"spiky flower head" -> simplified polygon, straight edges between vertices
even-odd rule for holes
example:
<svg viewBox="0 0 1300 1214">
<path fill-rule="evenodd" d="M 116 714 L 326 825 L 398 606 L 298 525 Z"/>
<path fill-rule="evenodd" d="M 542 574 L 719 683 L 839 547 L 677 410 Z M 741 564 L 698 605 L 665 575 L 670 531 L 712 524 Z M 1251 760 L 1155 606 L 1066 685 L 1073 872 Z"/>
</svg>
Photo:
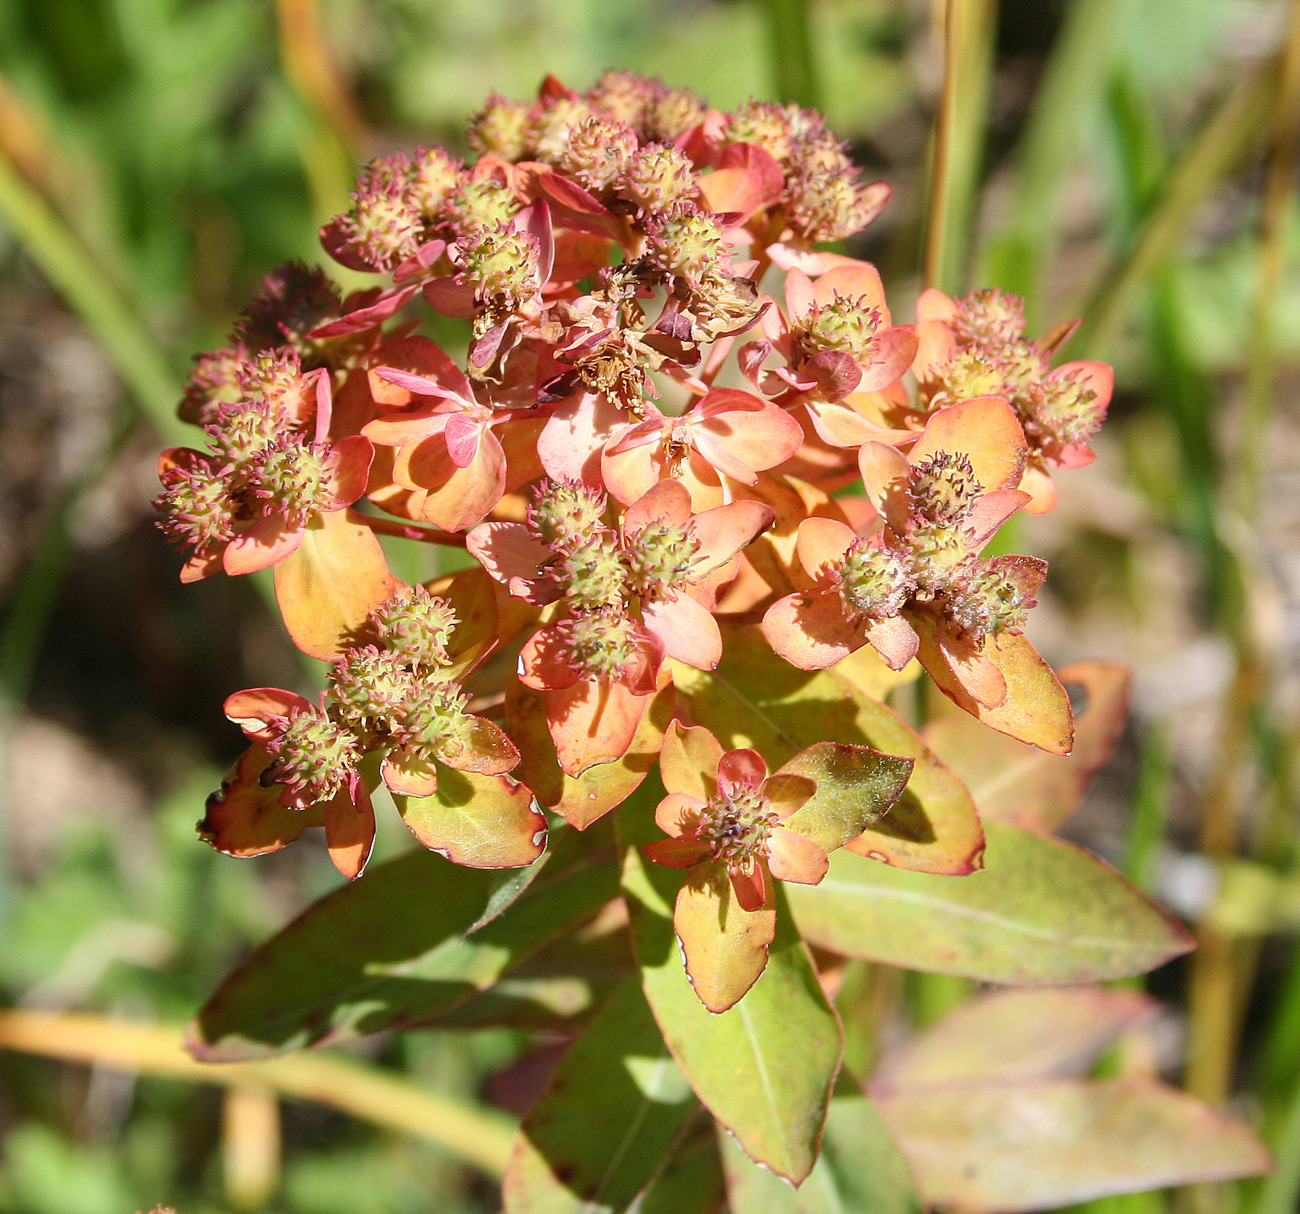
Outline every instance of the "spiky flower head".
<svg viewBox="0 0 1300 1214">
<path fill-rule="evenodd" d="M 753 144 L 763 149 L 779 163 L 784 163 L 794 150 L 795 139 L 790 108 L 775 103 L 752 100 L 727 119 L 726 136 L 730 142 Z"/>
<path fill-rule="evenodd" d="M 423 230 L 423 220 L 420 210 L 410 197 L 404 172 L 398 173 L 388 161 L 375 161 L 368 169 L 351 195 L 355 201 L 352 210 L 337 218 L 338 228 L 361 258 L 376 270 L 389 271 L 416 253 Z"/>
<path fill-rule="evenodd" d="M 183 420 L 202 425 L 210 424 L 215 420 L 219 406 L 236 402 L 243 396 L 240 376 L 248 351 L 242 345 L 201 353 L 195 357 L 194 364 L 187 378 L 179 414 Z"/>
<path fill-rule="evenodd" d="M 480 152 L 494 154 L 510 161 L 522 160 L 528 149 L 531 105 L 526 102 L 509 100 L 494 92 L 489 97 L 484 107 L 470 122 L 468 137 L 471 147 Z"/>
<path fill-rule="evenodd" d="M 587 101 L 577 97 L 559 96 L 547 99 L 539 111 L 534 114 L 531 133 L 532 151 L 537 160 L 547 163 L 558 163 L 574 130 L 596 114 Z"/>
<path fill-rule="evenodd" d="M 641 148 L 630 160 L 617 185 L 619 192 L 640 208 L 650 212 L 660 211 L 692 194 L 696 189 L 695 173 L 690 161 L 679 149 L 670 145 L 651 143 Z"/>
<path fill-rule="evenodd" d="M 553 572 L 565 588 L 567 598 L 577 610 L 588 610 L 620 607 L 624 601 L 627 579 L 627 573 L 610 531 L 598 530 L 564 547 L 553 566 Z"/>
<path fill-rule="evenodd" d="M 680 201 L 651 216 L 646 225 L 649 236 L 649 261 L 659 270 L 680 279 L 694 290 L 718 267 L 721 258 L 722 232 L 716 219 L 689 201 Z"/>
<path fill-rule="evenodd" d="M 341 310 L 341 299 L 335 286 L 323 270 L 296 260 L 282 265 L 263 279 L 263 286 L 235 323 L 233 334 L 253 351 L 268 350 L 288 344 L 302 354 L 312 346 L 306 334 L 326 321 L 338 316 Z"/>
<path fill-rule="evenodd" d="M 691 90 L 685 89 L 667 89 L 656 95 L 647 106 L 644 122 L 644 133 L 647 140 L 669 144 L 704 121 L 708 105 Z"/>
<path fill-rule="evenodd" d="M 646 111 L 663 89 L 660 83 L 624 70 L 611 69 L 604 72 L 584 97 L 590 106 L 639 132 L 643 125 Z"/>
<path fill-rule="evenodd" d="M 220 406 L 215 422 L 205 428 L 211 447 L 221 456 L 241 469 L 261 460 L 281 438 L 283 427 L 279 418 L 263 400 L 242 399 L 232 404 Z"/>
<path fill-rule="evenodd" d="M 949 617 L 969 638 L 979 642 L 990 636 L 1017 632 L 1024 626 L 1028 610 L 1036 604 L 1032 592 L 1021 578 L 1015 577 L 1015 569 L 1002 566 L 996 561 L 981 562 L 975 557 L 959 567 L 943 595 L 943 605 Z"/>
<path fill-rule="evenodd" d="M 881 322 L 881 312 L 863 299 L 834 293 L 830 301 L 820 304 L 814 303 L 805 316 L 791 327 L 791 338 L 799 355 L 804 359 L 824 350 L 847 353 L 858 363 L 868 362 L 872 342 Z"/>
<path fill-rule="evenodd" d="M 627 670 L 637 649 L 638 636 L 635 625 L 624 615 L 612 612 L 592 612 L 572 615 L 557 625 L 563 652 L 569 666 L 591 679 L 599 681 L 612 681 L 622 677 Z"/>
<path fill-rule="evenodd" d="M 637 136 L 630 126 L 606 116 L 594 116 L 571 130 L 566 143 L 558 156 L 558 166 L 589 190 L 601 192 L 622 176 L 638 150 Z"/>
<path fill-rule="evenodd" d="M 235 533 L 237 509 L 230 496 L 230 487 L 226 478 L 205 462 L 191 467 L 173 467 L 162 475 L 163 491 L 154 499 L 153 506 L 166 515 L 159 524 L 166 537 L 180 547 L 190 547 L 201 552 L 211 545 L 230 539 Z"/>
<path fill-rule="evenodd" d="M 914 513 L 925 521 L 940 527 L 952 527 L 964 520 L 970 513 L 984 488 L 976 477 L 968 456 L 941 451 L 911 467 L 908 493 Z"/>
<path fill-rule="evenodd" d="M 459 261 L 466 279 L 475 286 L 475 298 L 480 302 L 492 301 L 514 309 L 532 296 L 538 289 L 540 248 L 538 238 L 530 233 L 513 231 L 504 223 L 494 228 L 479 228 L 460 242 Z"/>
<path fill-rule="evenodd" d="M 261 404 L 279 424 L 288 427 L 302 424 L 315 413 L 315 390 L 303 376 L 299 355 L 294 348 L 267 350 L 252 355 L 240 368 L 239 381 L 243 398 Z"/>
<path fill-rule="evenodd" d="M 465 711 L 469 698 L 455 682 L 430 681 L 418 684 L 406 705 L 403 719 L 397 735 L 402 744 L 420 757 L 436 756 L 451 761 L 463 754 L 470 741 L 473 719 Z"/>
<path fill-rule="evenodd" d="M 1026 401 L 1016 400 L 1028 440 L 1049 455 L 1057 454 L 1060 448 L 1070 444 L 1085 442 L 1099 430 L 1105 416 L 1105 406 L 1081 372 L 1058 374 L 1046 379 L 1031 392 L 1025 393 Z"/>
<path fill-rule="evenodd" d="M 529 509 L 527 523 L 533 534 L 545 544 L 563 547 L 581 542 L 596 532 L 606 530 L 603 520 L 607 504 L 604 492 L 583 482 L 562 480 L 542 482 L 536 488 Z"/>
<path fill-rule="evenodd" d="M 377 634 L 384 647 L 411 667 L 434 668 L 450 665 L 447 644 L 458 623 L 456 613 L 446 599 L 433 595 L 423 585 L 417 585 L 396 594 L 379 605 L 372 614 L 372 620 Z"/>
<path fill-rule="evenodd" d="M 637 593 L 648 599 L 659 598 L 687 581 L 700 549 L 700 544 L 690 524 L 682 525 L 657 520 L 649 523 L 630 538 L 626 546 L 626 557 L 633 587 Z"/>
<path fill-rule="evenodd" d="M 889 548 L 873 545 L 859 538 L 850 546 L 840 566 L 833 575 L 844 605 L 852 615 L 874 620 L 881 620 L 895 615 L 902 609 L 915 586 L 907 561 L 898 553 Z"/>
<path fill-rule="evenodd" d="M 733 785 L 729 791 L 718 790 L 708 801 L 701 812 L 696 834 L 698 840 L 710 847 L 712 860 L 745 870 L 768 856 L 771 832 L 778 824 L 778 815 L 771 809 L 770 800 L 760 789 L 742 785 Z"/>
<path fill-rule="evenodd" d="M 465 176 L 464 163 L 440 147 L 417 147 L 409 171 L 407 196 L 427 223 L 433 223 L 441 216 L 444 204 L 451 191 L 461 184 Z"/>
<path fill-rule="evenodd" d="M 460 234 L 466 235 L 485 230 L 495 230 L 508 223 L 521 208 L 520 201 L 513 191 L 498 179 L 489 177 L 473 179 L 463 182 L 448 193 L 444 203 L 444 215 Z"/>
<path fill-rule="evenodd" d="M 293 708 L 281 732 L 265 744 L 272 761 L 262 775 L 263 784 L 284 784 L 297 806 L 303 807 L 329 799 L 357 769 L 361 754 L 351 730 L 335 722 L 323 709 L 310 705 Z"/>
<path fill-rule="evenodd" d="M 340 716 L 356 730 L 387 732 L 394 728 L 401 718 L 407 701 L 415 690 L 416 679 L 403 655 L 387 648 L 371 645 L 347 650 L 335 665 L 330 677 L 330 689 Z"/>
<path fill-rule="evenodd" d="M 333 499 L 332 484 L 335 469 L 328 444 L 307 442 L 287 435 L 267 451 L 259 466 L 256 493 L 271 504 L 275 512 L 283 515 L 291 529 L 304 525 L 313 512 L 326 507 Z"/>
<path fill-rule="evenodd" d="M 957 302 L 957 311 L 951 323 L 954 334 L 961 346 L 973 343 L 998 347 L 1024 337 L 1026 326 L 1023 299 L 996 288 L 975 290 Z"/>
</svg>

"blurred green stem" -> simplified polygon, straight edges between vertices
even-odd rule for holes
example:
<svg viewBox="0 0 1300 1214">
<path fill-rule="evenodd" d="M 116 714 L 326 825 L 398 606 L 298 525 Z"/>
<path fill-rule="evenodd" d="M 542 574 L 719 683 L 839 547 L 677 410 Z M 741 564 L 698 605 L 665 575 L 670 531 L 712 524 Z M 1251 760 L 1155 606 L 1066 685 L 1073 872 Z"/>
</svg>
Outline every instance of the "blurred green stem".
<svg viewBox="0 0 1300 1214">
<path fill-rule="evenodd" d="M 963 286 L 982 162 L 996 20 L 996 0 L 947 0 L 943 17 L 944 77 L 933 143 L 924 274 L 925 284 L 953 293 L 959 292 Z"/>
<path fill-rule="evenodd" d="M 133 401 L 170 445 L 184 441 L 186 429 L 173 412 L 181 391 L 176 378 L 140 321 L 135 317 L 65 223 L 4 155 L 0 155 L 0 217 L 42 272 L 102 346 L 127 387 Z"/>
<path fill-rule="evenodd" d="M 1245 406 L 1237 468 L 1236 505 L 1245 519 L 1252 524 L 1258 521 L 1264 448 L 1272 410 L 1276 372 L 1275 312 L 1285 262 L 1284 226 L 1295 196 L 1295 178 L 1300 145 L 1300 3 L 1292 3 L 1280 70 L 1277 99 L 1272 114 L 1271 148 L 1260 218 L 1257 282 L 1247 359 Z"/>
<path fill-rule="evenodd" d="M 763 12 L 765 17 L 772 73 L 777 97 L 780 101 L 813 108 L 821 107 L 819 80 L 814 50 L 810 15 L 807 0 L 763 0 Z"/>
<path fill-rule="evenodd" d="M 1084 311 L 1084 324 L 1074 344 L 1075 357 L 1090 357 L 1111 352 L 1135 290 L 1152 277 L 1187 230 L 1197 208 L 1223 176 L 1238 163 L 1255 138 L 1274 101 L 1277 84 L 1277 71 L 1267 70 L 1245 76 L 1217 108 L 1173 166 L 1164 187 L 1130 245 L 1102 276 L 1098 290 Z"/>
<path fill-rule="evenodd" d="M 1104 94 L 1104 83 L 1110 71 L 1122 21 L 1129 0 L 1076 0 L 1065 8 L 1064 25 L 1045 68 L 1019 147 L 1016 198 L 1011 227 L 987 248 L 980 276 L 1024 297 L 1031 327 L 1035 326 L 1041 270 L 1057 232 L 1059 211 L 1055 201 L 1066 177 L 1074 166 L 1088 114 Z"/>
<path fill-rule="evenodd" d="M 1134 798 L 1134 805 L 1124 857 L 1123 872 L 1137 887 L 1148 893 L 1154 893 L 1160 848 L 1163 843 L 1172 770 L 1168 727 L 1161 722 L 1149 725 L 1143 747 Z M 1139 987 L 1143 984 L 1141 979 L 1132 979 L 1133 984 Z"/>
</svg>

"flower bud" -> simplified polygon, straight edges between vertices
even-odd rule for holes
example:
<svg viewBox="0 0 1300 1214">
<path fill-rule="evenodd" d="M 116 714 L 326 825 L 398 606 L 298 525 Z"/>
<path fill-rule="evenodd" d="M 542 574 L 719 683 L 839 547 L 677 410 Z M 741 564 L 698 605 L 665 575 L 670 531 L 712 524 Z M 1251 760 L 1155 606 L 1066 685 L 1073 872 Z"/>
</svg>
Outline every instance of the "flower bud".
<svg viewBox="0 0 1300 1214">
<path fill-rule="evenodd" d="M 726 136 L 729 142 L 753 144 L 763 149 L 779 163 L 785 163 L 794 149 L 794 137 L 790 109 L 779 104 L 752 100 L 728 118 Z"/>
<path fill-rule="evenodd" d="M 241 399 L 243 394 L 239 376 L 248 351 L 241 345 L 203 353 L 196 356 L 185 386 L 183 398 L 178 412 L 182 420 L 201 425 L 214 423 L 220 405 L 233 403 Z"/>
<path fill-rule="evenodd" d="M 703 121 L 707 111 L 706 103 L 690 89 L 668 89 L 653 98 L 647 108 L 644 123 L 644 135 L 647 140 L 670 144 Z"/>
<path fill-rule="evenodd" d="M 273 762 L 260 777 L 264 785 L 283 784 L 291 796 L 286 802 L 301 808 L 330 799 L 357 768 L 361 755 L 351 731 L 338 724 L 323 710 L 314 706 L 294 708 L 281 733 L 265 744 Z"/>
<path fill-rule="evenodd" d="M 696 187 L 694 170 L 688 158 L 674 146 L 652 143 L 644 146 L 632 157 L 618 183 L 619 192 L 643 210 L 651 212 L 660 211 L 692 194 Z"/>
<path fill-rule="evenodd" d="M 494 231 L 508 223 L 521 208 L 519 199 L 511 189 L 495 178 L 470 179 L 452 189 L 445 198 L 444 210 L 448 220 L 463 237 L 485 230 Z"/>
<path fill-rule="evenodd" d="M 282 265 L 263 279 L 263 288 L 243 312 L 234 327 L 234 334 L 253 351 L 269 350 L 286 345 L 293 346 L 301 355 L 314 345 L 306 335 L 319 325 L 341 313 L 341 298 L 333 283 L 322 269 L 308 266 L 300 261 L 291 261 Z"/>
<path fill-rule="evenodd" d="M 1041 578 L 1027 579 L 1023 571 L 999 561 L 981 562 L 972 557 L 968 565 L 959 569 L 943 596 L 943 604 L 951 620 L 969 637 L 978 642 L 990 636 L 1018 632 L 1023 627 L 1029 609 L 1035 605 L 1033 595 Z M 1015 562 L 1024 558 L 1006 558 Z"/>
<path fill-rule="evenodd" d="M 906 561 L 895 551 L 857 539 L 851 545 L 834 577 L 845 607 L 854 615 L 873 620 L 880 620 L 896 615 L 902 609 L 915 586 Z"/>
<path fill-rule="evenodd" d="M 440 218 L 446 198 L 465 178 L 464 164 L 440 147 L 428 148 L 421 147 L 416 149 L 409 176 L 408 197 L 427 223 L 432 223 Z"/>
<path fill-rule="evenodd" d="M 482 111 L 471 120 L 468 135 L 470 145 L 479 152 L 497 155 L 508 161 L 522 160 L 528 150 L 531 105 L 527 102 L 511 101 L 494 92 L 488 99 Z"/>
<path fill-rule="evenodd" d="M 606 70 L 584 97 L 589 105 L 617 121 L 640 131 L 648 108 L 663 90 L 662 84 L 623 70 Z"/>
<path fill-rule="evenodd" d="M 1055 375 L 1043 381 L 1036 390 L 1025 394 L 1027 399 L 1021 411 L 1027 438 L 1037 447 L 1049 455 L 1055 455 L 1066 445 L 1085 442 L 1100 429 L 1107 410 L 1080 372 Z"/>
<path fill-rule="evenodd" d="M 618 552 L 613 545 L 611 533 L 602 529 L 585 536 L 561 551 L 553 568 L 556 577 L 564 585 L 567 598 L 576 609 L 584 610 L 621 606 L 624 600 L 627 574 Z"/>
<path fill-rule="evenodd" d="M 407 701 L 414 691 L 417 682 L 403 654 L 371 645 L 347 650 L 330 673 L 330 689 L 343 719 L 359 732 L 392 730 L 401 718 Z"/>
<path fill-rule="evenodd" d="M 577 614 L 559 623 L 557 627 L 569 666 L 591 679 L 601 681 L 611 681 L 622 677 L 636 652 L 638 637 L 635 625 L 625 616 L 609 612 Z"/>
<path fill-rule="evenodd" d="M 939 527 L 952 527 L 966 519 L 983 490 L 966 455 L 941 451 L 911 468 L 908 492 L 913 509 L 922 519 Z"/>
<path fill-rule="evenodd" d="M 537 237 L 528 232 L 514 232 L 503 223 L 494 229 L 480 228 L 460 242 L 458 261 L 466 280 L 474 285 L 476 302 L 498 302 L 513 310 L 534 295 L 539 288 L 539 268 L 540 246 Z"/>
<path fill-rule="evenodd" d="M 237 467 L 243 467 L 261 460 L 280 439 L 282 430 L 280 422 L 263 400 L 241 400 L 233 404 L 220 406 L 215 422 L 206 428 L 209 442 L 213 449 Z"/>
<path fill-rule="evenodd" d="M 558 166 L 590 191 L 602 192 L 624 173 L 638 149 L 637 135 L 628 125 L 607 117 L 595 116 L 573 128 L 557 160 Z"/>
<path fill-rule="evenodd" d="M 155 508 L 167 516 L 158 524 L 169 540 L 181 547 L 188 547 L 201 552 L 210 545 L 232 538 L 235 531 L 236 512 L 230 497 L 230 488 L 225 478 L 205 465 L 185 469 L 175 466 L 162 475 L 163 490 L 153 501 Z"/>
<path fill-rule="evenodd" d="M 469 699 L 457 683 L 432 681 L 418 684 L 405 707 L 402 723 L 396 735 L 404 746 L 420 757 L 435 756 L 455 760 L 468 746 L 473 719 L 464 712 Z"/>
<path fill-rule="evenodd" d="M 384 646 L 408 665 L 414 667 L 439 667 L 451 664 L 446 648 L 448 641 L 458 622 L 456 613 L 445 599 L 431 594 L 424 586 L 417 585 L 381 603 L 371 615 L 379 637 Z"/>
<path fill-rule="evenodd" d="M 300 359 L 296 350 L 291 348 L 280 351 L 264 351 L 254 355 L 244 363 L 240 373 L 240 382 L 245 400 L 263 405 L 271 417 L 283 426 L 302 426 L 314 416 L 316 404 L 314 383 L 308 383 L 302 375 Z"/>
<path fill-rule="evenodd" d="M 719 791 L 708 800 L 700 816 L 695 838 L 711 847 L 711 858 L 714 862 L 745 866 L 767 858 L 771 832 L 778 824 L 778 816 L 771 810 L 770 799 L 756 788 L 737 787 L 729 794 Z"/>
<path fill-rule="evenodd" d="M 287 436 L 268 451 L 258 468 L 257 493 L 271 503 L 276 511 L 284 515 L 290 528 L 302 527 L 313 512 L 332 499 L 331 482 L 334 472 L 330 449 L 327 444 L 309 443 Z"/>
<path fill-rule="evenodd" d="M 679 202 L 650 218 L 646 225 L 650 242 L 649 261 L 657 268 L 684 281 L 692 289 L 697 288 L 711 272 L 717 271 L 721 258 L 722 234 L 716 219 L 689 202 Z"/>
<path fill-rule="evenodd" d="M 653 520 L 629 538 L 626 555 L 631 574 L 632 584 L 637 593 L 648 599 L 657 599 L 686 581 L 701 547 L 691 527 Z"/>
<path fill-rule="evenodd" d="M 975 290 L 959 302 L 956 313 L 950 325 L 960 345 L 979 344 L 997 347 L 1024 337 L 1026 326 L 1023 300 L 997 288 Z"/>
<path fill-rule="evenodd" d="M 529 507 L 527 523 L 533 534 L 543 542 L 557 548 L 579 543 L 594 533 L 606 530 L 603 520 L 607 501 L 603 492 L 583 482 L 560 481 L 539 483 Z"/>
<path fill-rule="evenodd" d="M 531 133 L 533 153 L 536 159 L 545 163 L 557 163 L 562 155 L 573 131 L 595 115 L 590 104 L 579 98 L 564 96 L 550 98 L 533 118 Z"/>
<path fill-rule="evenodd" d="M 410 198 L 404 176 L 399 178 L 387 165 L 384 171 L 373 172 L 368 183 L 353 191 L 354 208 L 337 219 L 338 228 L 364 261 L 377 271 L 389 271 L 415 254 L 420 242 L 423 226 L 421 213 Z"/>
<path fill-rule="evenodd" d="M 868 305 L 865 298 L 856 299 L 836 293 L 828 303 L 813 305 L 804 317 L 792 325 L 791 337 L 800 362 L 823 350 L 847 353 L 859 364 L 869 361 L 871 345 L 882 319 L 878 309 Z"/>
</svg>

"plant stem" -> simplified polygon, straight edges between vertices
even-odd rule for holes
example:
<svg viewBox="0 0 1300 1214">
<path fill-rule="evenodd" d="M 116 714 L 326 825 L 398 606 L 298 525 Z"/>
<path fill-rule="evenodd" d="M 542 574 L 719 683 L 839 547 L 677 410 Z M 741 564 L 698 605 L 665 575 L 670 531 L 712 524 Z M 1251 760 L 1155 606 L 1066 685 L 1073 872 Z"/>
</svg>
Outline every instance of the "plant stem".
<svg viewBox="0 0 1300 1214">
<path fill-rule="evenodd" d="M 778 101 L 819 109 L 820 103 L 819 79 L 815 60 L 810 16 L 806 0 L 764 0 L 763 9 L 766 23 L 772 74 Z"/>
<path fill-rule="evenodd" d="M 319 1053 L 293 1055 L 261 1062 L 221 1064 L 199 1064 L 184 1051 L 180 1029 L 124 1023 L 93 1014 L 54 1014 L 0 1010 L 0 1047 L 106 1068 L 226 1086 L 257 1084 L 284 1097 L 315 1102 L 431 1141 L 497 1179 L 504 1173 L 512 1145 L 512 1123 L 506 1115 L 427 1092 L 377 1069 Z"/>
<path fill-rule="evenodd" d="M 982 156 L 992 61 L 993 34 L 996 26 L 996 0 L 946 0 L 943 35 L 944 53 L 944 77 L 933 142 L 924 274 L 925 284 L 951 292 L 959 290 L 963 282 Z"/>
<path fill-rule="evenodd" d="M 169 445 L 184 442 L 187 429 L 173 412 L 181 393 L 177 380 L 151 338 L 67 225 L 0 152 L 0 216 L 42 272 L 105 350 L 141 413 L 149 419 Z"/>
</svg>

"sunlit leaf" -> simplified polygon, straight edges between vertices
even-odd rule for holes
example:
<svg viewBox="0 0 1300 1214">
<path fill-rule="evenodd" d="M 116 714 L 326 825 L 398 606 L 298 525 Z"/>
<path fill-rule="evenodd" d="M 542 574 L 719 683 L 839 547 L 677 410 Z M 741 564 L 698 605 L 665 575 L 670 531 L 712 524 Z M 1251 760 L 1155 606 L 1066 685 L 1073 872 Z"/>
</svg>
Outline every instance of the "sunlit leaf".
<svg viewBox="0 0 1300 1214">
<path fill-rule="evenodd" d="M 941 873 L 966 873 L 978 866 L 985 839 L 973 803 L 963 784 L 939 761 L 916 732 L 888 707 L 870 698 L 832 670 L 815 673 L 797 670 L 775 656 L 756 626 L 724 627 L 724 656 L 716 671 L 707 673 L 676 665 L 673 675 L 684 705 L 694 720 L 710 728 L 728 748 L 754 746 L 775 768 L 805 747 L 827 739 L 869 747 L 886 754 L 916 759 L 909 785 L 889 813 L 849 846 L 900 867 Z"/>
<path fill-rule="evenodd" d="M 251 955 L 217 990 L 190 1028 L 190 1047 L 197 1057 L 217 1062 L 254 1058 L 423 1022 L 487 989 L 549 941 L 591 915 L 618 893 L 610 832 L 595 831 L 565 832 L 543 862 L 523 872 L 534 878 L 520 890 L 520 874 L 455 866 L 433 853 L 416 851 L 374 868 L 359 880 L 324 897 Z M 502 906 L 512 893 L 518 901 Z"/>
<path fill-rule="evenodd" d="M 780 772 L 806 777 L 814 781 L 816 788 L 812 797 L 783 823 L 785 827 L 811 839 L 829 852 L 853 840 L 888 813 L 904 790 L 913 769 L 913 761 L 905 757 L 882 754 L 869 748 L 834 742 L 824 742 L 813 745 L 783 765 Z"/>
<path fill-rule="evenodd" d="M 458 864 L 482 868 L 506 868 L 530 864 L 541 854 L 546 842 L 546 819 L 535 807 L 530 789 L 508 777 L 456 770 L 437 764 L 438 789 L 429 797 L 393 797 L 404 821 L 421 844 Z"/>
<path fill-rule="evenodd" d="M 1145 1080 L 1121 1079 L 1096 1081 L 1068 1080 L 962 1088 L 884 1097 L 876 1103 L 911 1165 L 925 1202 L 979 1214 L 1003 1214 L 1048 1209 L 1114 1194 L 1255 1175 L 1269 1169 L 1268 1153 L 1251 1132 L 1177 1090 Z"/>
<path fill-rule="evenodd" d="M 636 978 L 626 980 L 567 1053 L 545 1092 L 522 1124 L 502 1188 L 506 1214 L 617 1214 L 628 1209 L 660 1168 L 700 1104 L 665 1045 Z"/>
<path fill-rule="evenodd" d="M 787 908 L 778 904 L 777 932 L 764 973 L 740 1003 L 720 1016 L 709 1013 L 692 990 L 684 970 L 672 922 L 673 903 L 682 874 L 647 862 L 638 847 L 657 836 L 644 790 L 619 815 L 624 887 L 645 993 L 667 1043 L 700 1098 L 752 1158 L 797 1184 L 811 1172 L 843 1044 L 838 1022 L 819 985 L 806 949 L 793 929 Z"/>
<path fill-rule="evenodd" d="M 799 927 L 807 940 L 843 955 L 999 983 L 1078 983 L 1143 973 L 1192 948 L 1192 939 L 1180 925 L 1101 860 L 1076 846 L 997 823 L 989 824 L 985 872 L 959 878 L 904 871 L 876 863 L 845 850 L 832 854 L 830 872 L 818 887 L 786 886 Z"/>
<path fill-rule="evenodd" d="M 920 1214 L 921 1203 L 907 1165 L 870 1100 L 843 1083 L 830 1104 L 820 1156 L 809 1178 L 796 1190 L 749 1160 L 724 1131 L 720 1135 L 722 1156 L 726 1175 L 730 1214 Z"/>
<path fill-rule="evenodd" d="M 962 1004 L 922 1033 L 886 1055 L 872 1078 L 871 1090 L 876 1093 L 925 1090 L 995 1082 L 1011 1083 L 1082 1074 L 1116 1036 L 1153 1015 L 1158 1005 L 1150 997 L 1138 991 L 1100 987 L 1047 987 L 995 990 Z"/>
<path fill-rule="evenodd" d="M 307 654 L 327 661 L 335 659 L 360 636 L 372 610 L 393 593 L 396 583 L 388 569 L 379 541 L 369 528 L 355 521 L 350 510 L 313 515 L 298 550 L 274 567 L 275 593 L 286 627 L 295 644 Z"/>
<path fill-rule="evenodd" d="M 287 809 L 278 802 L 284 788 L 279 785 L 264 787 L 258 779 L 271 760 L 262 746 L 254 745 L 249 747 L 222 780 L 221 788 L 208 797 L 203 818 L 197 827 L 200 838 L 218 850 L 232 856 L 251 857 L 277 851 L 299 838 L 308 827 L 325 825 L 325 805 L 316 805 L 304 810 Z"/>
<path fill-rule="evenodd" d="M 1114 662 L 1082 661 L 1062 668 L 1058 674 L 1064 686 L 1081 685 L 1086 695 L 1086 705 L 1075 717 L 1074 748 L 1068 757 L 1054 755 L 990 730 L 972 717 L 953 708 L 926 726 L 923 735 L 945 762 L 962 778 L 975 800 L 984 821 L 995 820 L 1050 834 L 1060 827 L 1078 803 L 1093 773 L 1107 762 L 1125 725 L 1131 679 L 1127 667 Z"/>
</svg>

